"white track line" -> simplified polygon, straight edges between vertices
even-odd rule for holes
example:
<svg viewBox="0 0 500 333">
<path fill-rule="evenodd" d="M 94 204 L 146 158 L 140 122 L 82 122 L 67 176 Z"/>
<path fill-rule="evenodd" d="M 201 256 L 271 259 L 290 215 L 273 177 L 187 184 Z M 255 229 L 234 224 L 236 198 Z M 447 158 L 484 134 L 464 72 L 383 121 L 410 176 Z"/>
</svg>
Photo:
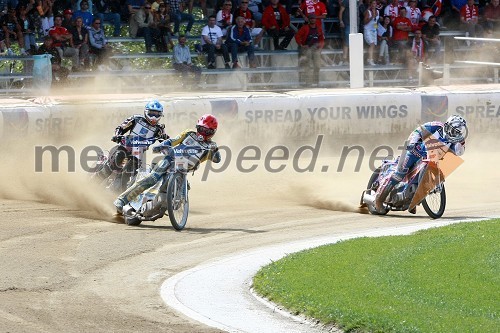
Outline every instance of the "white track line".
<svg viewBox="0 0 500 333">
<path fill-rule="evenodd" d="M 334 235 L 260 248 L 229 256 L 216 259 L 177 274 L 165 281 L 161 288 L 161 297 L 167 305 L 193 319 L 209 326 L 230 332 L 253 332 L 257 333 L 270 332 L 284 332 L 288 333 L 297 332 L 305 332 L 309 333 L 320 332 L 321 328 L 312 326 L 306 321 L 277 309 L 273 304 L 266 301 L 257 301 L 250 291 L 252 278 L 261 267 L 271 262 L 279 259 L 291 253 L 322 245 L 359 237 L 371 237 L 409 234 L 419 230 L 448 225 L 465 221 L 459 219 L 450 221 L 435 221 L 408 226 L 384 228 L 375 228 L 363 232 L 340 235 Z M 467 222 L 477 221 L 480 219 L 468 219 Z"/>
</svg>

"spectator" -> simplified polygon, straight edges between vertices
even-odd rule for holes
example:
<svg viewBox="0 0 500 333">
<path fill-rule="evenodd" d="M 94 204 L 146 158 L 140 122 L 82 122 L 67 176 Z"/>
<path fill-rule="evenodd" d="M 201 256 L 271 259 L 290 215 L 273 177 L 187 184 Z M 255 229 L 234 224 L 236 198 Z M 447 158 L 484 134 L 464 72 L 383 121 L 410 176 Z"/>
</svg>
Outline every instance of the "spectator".
<svg viewBox="0 0 500 333">
<path fill-rule="evenodd" d="M 161 3 L 158 8 L 158 10 L 155 14 L 155 21 L 158 27 L 160 34 L 160 41 L 162 48 L 161 52 L 169 52 L 169 45 L 173 49 L 174 46 L 171 37 L 172 33 L 170 21 L 170 17 L 168 13 L 169 11 L 168 7 L 165 3 Z"/>
<path fill-rule="evenodd" d="M 249 63 L 250 68 L 256 68 L 256 63 L 252 41 L 249 28 L 246 25 L 245 18 L 240 16 L 236 18 L 236 24 L 228 30 L 228 34 L 226 42 L 231 53 L 233 64 L 232 68 L 235 69 L 241 68 L 238 61 L 238 52 L 247 52 Z"/>
<path fill-rule="evenodd" d="M 385 61 L 386 66 L 390 64 L 390 54 L 389 49 L 392 43 L 393 32 L 393 28 L 391 24 L 391 20 L 390 16 L 384 16 L 383 20 L 378 26 L 377 31 L 377 35 L 379 47 L 379 54 L 378 63 L 382 65 Z"/>
<path fill-rule="evenodd" d="M 485 22 L 485 29 L 487 34 L 490 39 L 494 34 L 498 32 L 499 23 L 500 21 L 500 0 L 492 0 L 485 8 L 484 14 Z"/>
<path fill-rule="evenodd" d="M 215 54 L 222 54 L 224 59 L 225 67 L 226 69 L 231 68 L 229 64 L 230 60 L 227 45 L 224 43 L 222 43 L 222 32 L 220 28 L 216 24 L 216 17 L 212 15 L 208 19 L 208 24 L 202 30 L 202 34 L 201 38 L 202 48 L 203 52 L 207 53 L 207 69 L 216 69 L 216 63 Z"/>
<path fill-rule="evenodd" d="M 299 0 L 299 7 L 297 13 L 301 15 L 306 23 L 308 21 L 308 17 L 313 14 L 316 18 L 316 25 L 322 25 L 322 29 L 324 32 L 324 28 L 323 24 L 322 19 L 326 18 L 327 14 L 327 10 L 326 5 L 322 2 L 318 0 Z"/>
<path fill-rule="evenodd" d="M 180 26 L 181 21 L 187 21 L 188 23 L 185 30 L 185 35 L 188 36 L 190 35 L 190 32 L 194 23 L 194 15 L 184 12 L 185 8 L 185 3 L 181 0 L 165 0 L 170 7 L 170 17 L 172 21 L 173 19 L 174 25 L 174 34 L 178 34 Z"/>
<path fill-rule="evenodd" d="M 54 20 L 53 9 L 54 1 L 52 0 L 41 0 L 39 5 L 41 9 L 39 9 L 40 14 L 41 18 L 41 22 L 42 28 L 44 35 L 48 35 L 50 28 L 54 26 Z"/>
<path fill-rule="evenodd" d="M 24 45 L 24 49 L 31 54 L 35 54 L 37 47 L 35 36 L 36 27 L 35 26 L 35 22 L 32 15 L 29 15 L 27 9 L 26 5 L 22 4 L 19 7 L 19 15 L 18 20 L 23 35 Z"/>
<path fill-rule="evenodd" d="M 254 44 L 255 48 L 259 44 L 262 38 L 264 33 L 264 29 L 260 28 L 256 28 L 256 22 L 254 19 L 254 14 L 248 8 L 249 0 L 241 0 L 240 7 L 236 9 L 233 15 L 235 19 L 234 24 L 236 23 L 236 18 L 242 16 L 245 20 L 245 25 L 249 28 L 251 36 L 254 37 Z"/>
<path fill-rule="evenodd" d="M 474 0 L 468 0 L 466 5 L 463 6 L 460 11 L 460 21 L 463 29 L 466 33 L 465 37 L 481 37 L 483 32 L 482 26 L 479 23 L 479 11 L 478 7 L 474 4 Z M 469 47 L 470 41 L 468 39 L 466 42 Z"/>
<path fill-rule="evenodd" d="M 86 27 L 83 26 L 83 20 L 81 17 L 77 17 L 75 21 L 75 26 L 70 29 L 72 36 L 73 43 L 75 48 L 79 53 L 80 66 L 85 65 L 83 66 L 88 67 L 89 63 L 89 32 Z"/>
<path fill-rule="evenodd" d="M 440 29 L 435 16 L 430 16 L 427 23 L 423 25 L 421 32 L 422 32 L 422 37 L 425 43 L 427 50 L 434 48 L 433 58 L 437 61 L 442 61 L 442 53 L 440 35 Z"/>
<path fill-rule="evenodd" d="M 201 69 L 192 63 L 190 50 L 186 43 L 186 38 L 184 35 L 180 35 L 178 39 L 178 44 L 174 46 L 173 64 L 173 68 L 177 71 L 181 72 L 182 77 L 185 84 L 186 74 L 190 72 L 194 74 L 194 78 L 195 86 L 199 84 L 201 76 Z"/>
<path fill-rule="evenodd" d="M 83 20 L 83 24 L 85 27 L 89 27 L 92 25 L 93 19 L 93 15 L 89 10 L 89 2 L 86 0 L 84 0 L 80 2 L 81 9 L 76 11 L 73 16 L 75 18 L 81 17 Z"/>
<path fill-rule="evenodd" d="M 411 0 L 409 1 L 409 5 L 410 6 L 406 7 L 407 18 L 409 18 L 412 24 L 412 31 L 416 31 L 419 27 L 420 22 L 422 17 L 422 14 L 420 10 L 417 6 L 417 1 L 415 0 Z"/>
<path fill-rule="evenodd" d="M 11 47 L 11 41 L 13 40 L 17 41 L 19 46 L 21 55 L 25 55 L 26 53 L 24 47 L 24 42 L 22 30 L 16 15 L 16 10 L 10 6 L 6 15 L 1 18 L 2 25 L 2 29 L 4 34 L 5 42 L 4 42 L 8 50 L 7 52 L 12 54 Z"/>
<path fill-rule="evenodd" d="M 413 81 L 413 75 L 416 74 L 416 69 L 419 62 L 425 62 L 426 59 L 425 46 L 424 42 L 422 38 L 422 34 L 420 30 L 414 31 L 414 36 L 407 49 L 407 56 L 406 56 L 409 73 L 409 80 L 411 84 Z"/>
<path fill-rule="evenodd" d="M 135 38 L 137 35 L 138 27 L 137 23 L 135 19 L 135 14 L 144 6 L 145 2 L 145 0 L 126 0 L 127 8 L 129 15 L 129 33 L 132 38 Z"/>
<path fill-rule="evenodd" d="M 137 34 L 138 37 L 144 37 L 146 49 L 146 53 L 151 53 L 153 42 L 156 46 L 157 52 L 161 50 L 160 38 L 160 34 L 159 30 L 156 25 L 153 14 L 151 12 L 151 5 L 146 2 L 145 6 L 140 9 L 135 15 L 135 20 L 138 27 Z"/>
<path fill-rule="evenodd" d="M 279 5 L 279 0 L 271 0 L 271 3 L 264 11 L 262 19 L 262 23 L 267 32 L 273 39 L 274 49 L 277 50 L 286 50 L 290 42 L 294 36 L 294 32 L 290 26 L 290 15 L 286 11 L 284 7 L 280 3 Z M 285 37 L 280 44 L 279 42 L 279 37 Z"/>
<path fill-rule="evenodd" d="M 69 73 L 67 69 L 61 65 L 62 61 L 61 60 L 60 54 L 57 50 L 53 45 L 53 39 L 49 36 L 45 36 L 43 40 L 43 44 L 39 47 L 36 53 L 40 55 L 47 54 L 51 55 L 50 59 L 52 68 L 53 83 L 56 81 L 65 81 Z"/>
<path fill-rule="evenodd" d="M 341 30 L 342 46 L 343 48 L 342 61 L 340 61 L 339 65 L 345 65 L 349 64 L 349 45 L 350 23 L 349 4 L 349 0 L 339 0 L 339 5 L 340 7 L 338 16 L 339 20 L 339 25 Z"/>
<path fill-rule="evenodd" d="M 262 10 L 261 12 L 262 4 L 262 0 L 249 0 L 248 8 L 252 13 L 257 25 L 261 25 L 260 24 L 262 20 Z"/>
<path fill-rule="evenodd" d="M 53 45 L 59 53 L 60 58 L 67 57 L 72 59 L 72 71 L 79 71 L 80 67 L 79 58 L 79 53 L 73 46 L 72 34 L 68 30 L 62 26 L 62 16 L 57 14 L 54 18 L 54 25 L 49 31 L 49 35 L 53 41 Z"/>
<path fill-rule="evenodd" d="M 221 29 L 223 36 L 227 36 L 227 30 L 231 27 L 233 20 L 233 16 L 231 12 L 232 8 L 232 4 L 230 0 L 226 0 L 224 3 L 223 8 L 217 12 L 216 19 L 216 23 Z"/>
<path fill-rule="evenodd" d="M 115 37 L 121 36 L 121 19 L 120 15 L 121 9 L 120 0 L 96 0 L 95 6 L 97 12 L 95 16 L 99 18 L 101 22 L 110 22 L 114 26 L 113 35 Z"/>
<path fill-rule="evenodd" d="M 403 63 L 405 62 L 405 58 L 407 51 L 409 32 L 411 31 L 412 27 L 411 21 L 406 17 L 406 7 L 399 7 L 399 15 L 393 22 L 394 32 L 393 36 L 393 40 L 395 44 L 398 48 L 398 52 L 399 58 L 398 62 Z"/>
<path fill-rule="evenodd" d="M 388 16 L 390 17 L 392 22 L 399 16 L 399 0 L 392 0 L 390 4 L 385 7 L 384 12 L 384 16 Z"/>
<path fill-rule="evenodd" d="M 363 23 L 364 21 L 364 29 L 363 36 L 364 34 L 364 39 L 368 46 L 368 55 L 367 64 L 374 66 L 375 64 L 373 60 L 374 50 L 377 43 L 377 26 L 379 19 L 379 13 L 376 8 L 377 4 L 377 0 L 371 0 L 369 8 L 365 11 L 364 18 Z"/>
<path fill-rule="evenodd" d="M 451 21 L 456 22 L 460 22 L 460 14 L 461 8 L 462 8 L 466 5 L 468 0 L 450 0 L 451 2 L 451 11 L 450 16 Z"/>
<path fill-rule="evenodd" d="M 69 30 L 74 26 L 73 15 L 73 11 L 70 9 L 65 9 L 63 13 L 63 19 L 62 26 Z"/>
<path fill-rule="evenodd" d="M 299 64 L 300 68 L 299 75 L 299 80 L 302 85 L 319 86 L 319 73 L 321 65 L 321 52 L 324 46 L 324 34 L 321 25 L 315 23 L 317 20 L 314 14 L 308 15 L 308 24 L 301 27 L 295 36 L 295 40 L 299 46 Z"/>
<path fill-rule="evenodd" d="M 93 20 L 92 26 L 89 30 L 89 39 L 90 49 L 91 53 L 96 56 L 96 66 L 106 65 L 109 61 L 109 57 L 112 51 L 111 47 L 109 45 L 105 36 L 104 29 L 102 29 L 102 21 L 97 17 Z M 101 69 L 103 67 L 98 67 Z"/>
<path fill-rule="evenodd" d="M 94 8 L 92 0 L 78 0 L 75 7 L 76 11 L 78 11 L 82 10 L 81 4 L 83 1 L 87 2 L 88 6 L 88 10 L 92 15 L 94 12 Z M 88 27 L 90 28 L 92 21 Z M 71 0 L 73 1 L 75 0 Z"/>
</svg>

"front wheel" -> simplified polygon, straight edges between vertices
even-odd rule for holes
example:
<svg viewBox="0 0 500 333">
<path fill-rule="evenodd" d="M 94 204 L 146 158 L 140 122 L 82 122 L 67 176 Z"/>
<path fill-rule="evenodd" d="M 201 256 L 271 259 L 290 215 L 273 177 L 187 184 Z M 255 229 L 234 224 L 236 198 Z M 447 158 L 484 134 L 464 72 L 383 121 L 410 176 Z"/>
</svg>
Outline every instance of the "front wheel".
<svg viewBox="0 0 500 333">
<path fill-rule="evenodd" d="M 435 219 L 440 218 L 443 214 L 445 210 L 446 202 L 446 193 L 445 189 L 444 184 L 440 184 L 428 194 L 426 198 L 422 202 L 423 207 L 426 212 L 431 218 Z"/>
<path fill-rule="evenodd" d="M 173 227 L 177 230 L 182 230 L 185 226 L 187 222 L 188 215 L 189 209 L 188 192 L 187 185 L 185 179 L 185 175 L 178 173 L 174 173 L 170 178 L 167 188 L 167 206 L 169 218 Z"/>
</svg>

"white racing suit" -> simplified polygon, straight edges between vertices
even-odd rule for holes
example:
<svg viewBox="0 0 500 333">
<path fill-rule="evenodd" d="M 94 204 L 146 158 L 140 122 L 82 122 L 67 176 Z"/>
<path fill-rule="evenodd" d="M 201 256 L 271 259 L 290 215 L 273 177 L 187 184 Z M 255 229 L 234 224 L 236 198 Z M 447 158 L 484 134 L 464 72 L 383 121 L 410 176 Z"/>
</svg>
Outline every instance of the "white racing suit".
<svg viewBox="0 0 500 333">
<path fill-rule="evenodd" d="M 190 155 L 190 159 L 189 163 L 194 169 L 201 163 L 207 160 L 210 160 L 215 163 L 219 163 L 221 159 L 216 143 L 212 141 L 204 141 L 202 137 L 198 135 L 196 131 L 190 130 L 186 130 L 174 138 L 171 138 L 163 142 L 161 146 L 171 146 L 175 149 L 180 143 L 189 146 L 199 146 L 205 149 L 199 150 L 194 154 Z M 118 197 L 115 203 L 116 207 L 121 206 L 121 207 L 134 199 L 145 190 L 156 184 L 170 168 L 173 162 L 171 155 L 166 155 L 154 168 L 148 176 L 135 183 Z M 154 148 L 157 150 L 158 146 Z"/>
<path fill-rule="evenodd" d="M 405 176 L 408 172 L 420 159 L 427 158 L 428 151 L 437 149 L 441 150 L 443 155 L 446 151 L 450 151 L 459 157 L 465 152 L 465 141 L 454 143 L 450 143 L 446 138 L 444 131 L 444 123 L 435 121 L 425 123 L 416 128 L 410 135 L 407 141 L 406 148 L 406 153 L 399 157 L 404 159 L 403 163 L 398 163 L 398 167 L 391 177 L 387 184 L 382 184 L 384 187 L 379 193 L 375 201 L 376 210 L 380 211 L 383 203 L 390 192 Z M 432 147 L 428 147 L 426 139 L 431 138 L 431 136 L 435 139 Z"/>
</svg>

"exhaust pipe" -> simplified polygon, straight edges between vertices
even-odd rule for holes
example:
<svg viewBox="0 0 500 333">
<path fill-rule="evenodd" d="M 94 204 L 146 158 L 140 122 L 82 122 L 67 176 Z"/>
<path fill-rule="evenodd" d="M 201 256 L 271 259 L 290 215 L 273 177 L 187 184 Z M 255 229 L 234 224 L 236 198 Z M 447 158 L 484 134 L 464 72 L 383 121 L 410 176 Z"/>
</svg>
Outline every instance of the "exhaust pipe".
<svg viewBox="0 0 500 333">
<path fill-rule="evenodd" d="M 363 196 L 363 202 L 367 204 L 367 205 L 371 205 L 371 206 L 375 205 L 375 195 L 368 194 L 366 191 Z"/>
</svg>

